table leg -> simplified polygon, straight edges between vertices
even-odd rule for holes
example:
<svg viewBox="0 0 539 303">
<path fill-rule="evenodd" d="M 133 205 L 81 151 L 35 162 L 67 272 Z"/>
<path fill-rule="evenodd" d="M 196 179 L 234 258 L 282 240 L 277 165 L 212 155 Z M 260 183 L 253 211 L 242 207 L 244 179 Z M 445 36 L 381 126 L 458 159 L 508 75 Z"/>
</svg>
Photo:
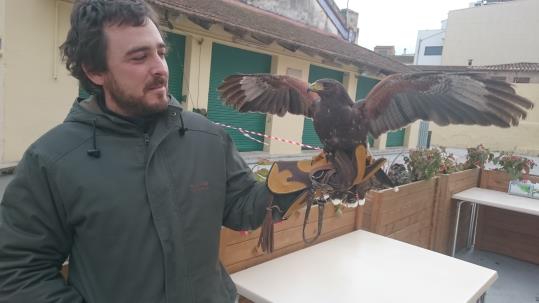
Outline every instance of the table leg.
<svg viewBox="0 0 539 303">
<path fill-rule="evenodd" d="M 468 233 L 467 244 L 467 248 L 473 247 L 472 238 L 473 240 L 474 228 L 474 221 L 476 217 L 475 215 L 476 211 L 476 203 L 471 203 L 471 210 L 469 226 Z"/>
<path fill-rule="evenodd" d="M 471 244 L 472 250 L 475 246 L 477 230 L 478 218 L 479 213 L 480 205 L 479 205 L 475 203 L 474 204 L 476 208 L 474 219 L 473 233 L 472 238 L 472 246 Z"/>
<path fill-rule="evenodd" d="M 460 215 L 461 208 L 463 203 L 467 202 L 465 201 L 458 201 L 457 204 L 457 209 L 455 226 L 454 231 L 453 243 L 451 252 L 451 256 L 455 256 L 456 244 L 458 235 L 458 231 Z"/>
<path fill-rule="evenodd" d="M 482 294 L 480 298 L 475 302 L 479 303 L 484 303 L 485 301 L 486 292 Z"/>
</svg>

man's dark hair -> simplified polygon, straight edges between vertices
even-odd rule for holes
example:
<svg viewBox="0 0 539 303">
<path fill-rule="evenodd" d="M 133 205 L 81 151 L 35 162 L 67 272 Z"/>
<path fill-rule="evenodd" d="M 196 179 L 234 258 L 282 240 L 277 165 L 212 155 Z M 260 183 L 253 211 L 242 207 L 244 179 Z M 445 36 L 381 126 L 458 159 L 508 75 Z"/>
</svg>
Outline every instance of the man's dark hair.
<svg viewBox="0 0 539 303">
<path fill-rule="evenodd" d="M 75 78 L 79 80 L 83 88 L 89 93 L 94 94 L 101 92 L 102 88 L 92 83 L 83 70 L 83 64 L 88 72 L 103 72 L 107 70 L 106 52 L 107 48 L 107 40 L 103 29 L 107 26 L 120 26 L 124 25 L 133 26 L 144 26 L 149 18 L 158 28 L 158 20 L 157 15 L 153 9 L 143 0 L 78 0 L 74 5 L 71 15 L 71 27 L 67 35 L 66 41 L 60 47 L 62 57 L 66 64 L 67 68 Z"/>
</svg>

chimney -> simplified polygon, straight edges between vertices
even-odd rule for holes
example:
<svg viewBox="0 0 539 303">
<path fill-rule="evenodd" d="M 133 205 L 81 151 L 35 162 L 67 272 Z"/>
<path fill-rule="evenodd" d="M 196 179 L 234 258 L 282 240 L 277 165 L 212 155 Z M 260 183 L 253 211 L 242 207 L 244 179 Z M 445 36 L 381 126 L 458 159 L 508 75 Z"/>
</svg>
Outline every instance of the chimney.
<svg viewBox="0 0 539 303">
<path fill-rule="evenodd" d="M 342 17 L 343 17 L 346 22 L 347 29 L 350 35 L 348 41 L 349 39 L 349 42 L 357 43 L 358 34 L 359 30 L 357 27 L 358 23 L 358 13 L 350 9 L 346 8 L 347 9 L 342 9 L 340 12 Z"/>
</svg>

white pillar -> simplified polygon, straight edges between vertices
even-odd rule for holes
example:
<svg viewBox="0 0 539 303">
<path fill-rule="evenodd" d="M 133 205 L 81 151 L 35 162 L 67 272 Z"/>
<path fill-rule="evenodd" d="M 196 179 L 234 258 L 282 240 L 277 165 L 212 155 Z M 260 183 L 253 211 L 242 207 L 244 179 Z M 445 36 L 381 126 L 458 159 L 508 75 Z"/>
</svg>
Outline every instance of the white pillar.
<svg viewBox="0 0 539 303">
<path fill-rule="evenodd" d="M 417 148 L 419 138 L 420 120 L 418 120 L 411 124 L 406 127 L 405 130 L 404 147 L 411 149 L 413 149 Z"/>
<path fill-rule="evenodd" d="M 353 101 L 356 101 L 355 96 L 356 98 L 357 82 L 358 84 L 357 74 L 353 72 L 345 72 L 344 75 L 343 81 L 343 85 L 347 91 L 350 97 Z"/>
<path fill-rule="evenodd" d="M 298 142 L 302 141 L 303 126 L 304 116 L 287 114 L 283 117 L 268 114 L 266 120 L 266 134 L 272 136 L 287 139 Z M 273 55 L 271 73 L 276 74 L 293 76 L 308 82 L 308 77 L 309 63 L 305 61 L 300 60 L 282 55 Z M 301 146 L 266 138 L 265 142 L 269 144 L 263 149 L 271 154 L 296 154 L 301 152 Z"/>
<path fill-rule="evenodd" d="M 373 147 L 373 149 L 382 150 L 384 150 L 386 147 L 387 137 L 387 133 L 383 133 L 385 134 L 381 134 L 378 138 L 374 140 Z"/>
<path fill-rule="evenodd" d="M 186 45 L 184 66 L 185 64 L 182 88 L 183 94 L 187 96 L 186 104 L 188 110 L 192 110 L 194 107 L 208 109 L 208 98 L 211 66 L 212 46 L 212 40 L 208 38 L 194 35 L 188 35 L 186 38 Z"/>
</svg>

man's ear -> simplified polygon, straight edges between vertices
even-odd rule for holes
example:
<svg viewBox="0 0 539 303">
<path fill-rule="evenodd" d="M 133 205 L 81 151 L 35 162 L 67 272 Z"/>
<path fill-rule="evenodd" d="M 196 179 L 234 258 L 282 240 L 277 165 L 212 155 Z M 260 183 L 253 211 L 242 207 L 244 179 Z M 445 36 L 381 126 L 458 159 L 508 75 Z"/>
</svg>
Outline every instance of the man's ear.
<svg viewBox="0 0 539 303">
<path fill-rule="evenodd" d="M 83 70 L 86 75 L 89 79 L 91 81 L 96 85 L 99 86 L 103 86 L 105 77 L 103 72 L 95 72 L 89 71 L 89 70 L 86 65 L 83 64 L 82 67 Z"/>
</svg>

